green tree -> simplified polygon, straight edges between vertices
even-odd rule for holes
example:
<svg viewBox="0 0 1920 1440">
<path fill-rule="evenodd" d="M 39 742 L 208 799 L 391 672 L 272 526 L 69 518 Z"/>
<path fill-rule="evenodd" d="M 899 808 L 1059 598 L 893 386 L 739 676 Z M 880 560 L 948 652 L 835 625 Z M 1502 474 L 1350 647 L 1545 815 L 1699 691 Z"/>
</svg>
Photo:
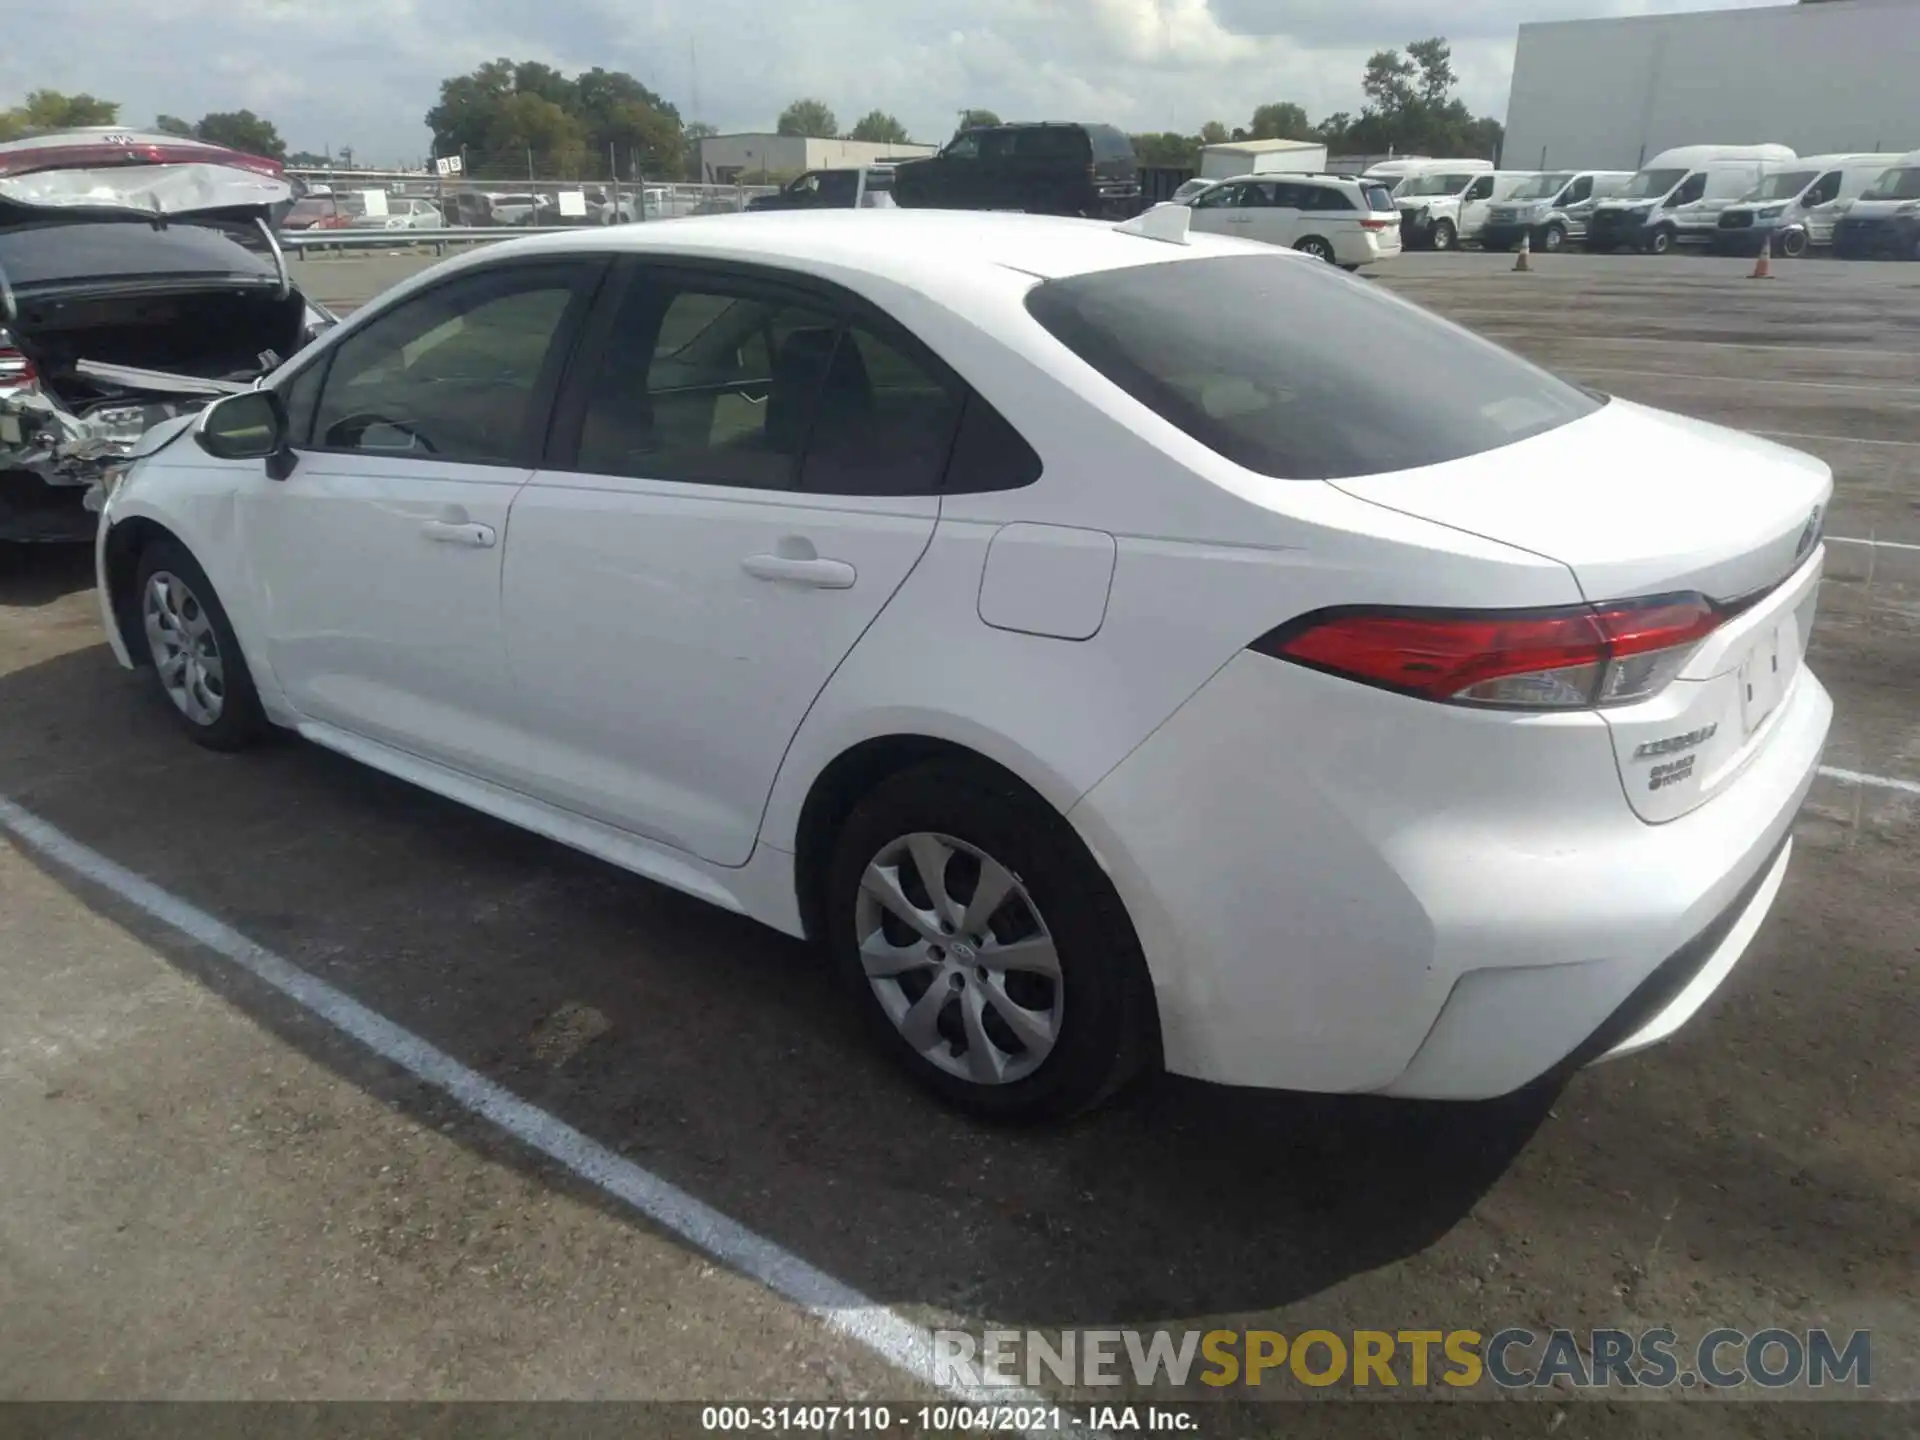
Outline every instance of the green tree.
<svg viewBox="0 0 1920 1440">
<path fill-rule="evenodd" d="M 776 132 L 783 136 L 802 136 L 814 138 L 834 138 L 840 134 L 838 123 L 831 109 L 823 102 L 816 99 L 802 98 L 791 103 L 780 115 L 776 123 Z"/>
<path fill-rule="evenodd" d="M 682 127 L 686 154 L 684 168 L 687 177 L 696 182 L 704 181 L 699 141 L 718 134 L 717 127 L 707 122 L 693 121 Z"/>
<path fill-rule="evenodd" d="M 1249 127 L 1249 138 L 1256 140 L 1281 139 L 1302 139 L 1311 135 L 1313 128 L 1305 110 L 1294 102 L 1276 102 L 1260 106 L 1253 113 Z"/>
<path fill-rule="evenodd" d="M 439 100 L 425 115 L 437 155 L 465 154 L 473 171 L 524 175 L 530 151 L 536 168 L 544 164 L 566 178 L 682 174 L 688 162 L 686 145 L 678 110 L 631 75 L 596 67 L 572 78 L 545 63 L 501 58 L 441 82 Z"/>
<path fill-rule="evenodd" d="M 312 169 L 325 168 L 331 165 L 331 159 L 325 155 L 303 150 L 292 153 L 287 157 L 286 164 L 291 167 L 301 169 Z"/>
<path fill-rule="evenodd" d="M 875 108 L 854 125 L 848 138 L 858 141 L 892 144 L 906 143 L 909 138 L 905 127 L 896 117 Z"/>
<path fill-rule="evenodd" d="M 0 139 L 11 139 L 30 132 L 108 125 L 117 121 L 120 107 L 117 102 L 109 102 L 84 92 L 71 95 L 44 88 L 28 92 L 23 104 L 0 113 Z"/>
<path fill-rule="evenodd" d="M 1391 48 L 1370 56 L 1361 79 L 1366 102 L 1358 118 L 1341 113 L 1329 117 L 1317 128 L 1323 141 L 1351 152 L 1376 153 L 1390 149 L 1446 155 L 1496 156 L 1504 136 L 1503 126 L 1491 117 L 1476 117 L 1453 93 L 1457 83 L 1448 42 L 1442 36 L 1411 42 L 1405 54 Z"/>
<path fill-rule="evenodd" d="M 1201 127 L 1200 136 L 1201 142 L 1206 145 L 1214 145 L 1226 143 L 1229 137 L 1229 130 L 1221 121 L 1209 120 Z"/>
<path fill-rule="evenodd" d="M 963 130 L 968 128 L 997 126 L 1003 123 L 1000 116 L 991 110 L 980 108 L 964 110 L 960 118 L 958 129 Z"/>
<path fill-rule="evenodd" d="M 177 116 L 162 114 L 155 119 L 154 128 L 159 132 L 183 138 L 194 138 L 194 128 L 191 123 Z"/>
<path fill-rule="evenodd" d="M 1130 137 L 1137 161 L 1142 166 L 1189 168 L 1198 164 L 1199 137 L 1179 134 L 1174 132 L 1139 133 Z"/>
<path fill-rule="evenodd" d="M 233 112 L 218 112 L 205 115 L 193 128 L 193 138 L 249 154 L 283 161 L 288 149 L 273 123 L 245 109 Z"/>
</svg>

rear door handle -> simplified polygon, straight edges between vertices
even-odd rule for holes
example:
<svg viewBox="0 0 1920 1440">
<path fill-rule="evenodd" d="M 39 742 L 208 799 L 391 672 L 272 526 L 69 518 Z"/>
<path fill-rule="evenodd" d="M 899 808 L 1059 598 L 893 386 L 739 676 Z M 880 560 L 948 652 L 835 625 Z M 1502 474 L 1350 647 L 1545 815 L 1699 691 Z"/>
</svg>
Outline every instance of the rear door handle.
<svg viewBox="0 0 1920 1440">
<path fill-rule="evenodd" d="M 477 523 L 430 520 L 422 523 L 421 532 L 429 540 L 439 543 L 456 544 L 476 548 L 493 548 L 497 541 L 497 533 L 493 527 Z"/>
<path fill-rule="evenodd" d="M 742 568 L 750 575 L 762 580 L 784 582 L 825 589 L 847 589 L 853 586 L 857 577 L 856 569 L 846 562 L 821 558 L 797 558 L 771 554 L 757 554 L 742 560 Z"/>
</svg>

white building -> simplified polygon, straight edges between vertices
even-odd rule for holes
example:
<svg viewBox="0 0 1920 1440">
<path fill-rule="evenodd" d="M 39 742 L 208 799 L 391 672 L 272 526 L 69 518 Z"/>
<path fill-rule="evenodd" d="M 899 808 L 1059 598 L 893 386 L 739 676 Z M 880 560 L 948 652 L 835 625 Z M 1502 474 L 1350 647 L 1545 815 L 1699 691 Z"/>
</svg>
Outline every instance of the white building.
<svg viewBox="0 0 1920 1440">
<path fill-rule="evenodd" d="M 751 133 L 705 137 L 700 140 L 701 179 L 708 183 L 750 183 L 763 174 L 791 176 L 807 170 L 856 167 L 881 161 L 922 157 L 936 153 L 937 147 L 923 144 L 866 142 L 850 140 L 784 136 L 768 133 Z"/>
<path fill-rule="evenodd" d="M 1228 142 L 1202 146 L 1199 178 L 1224 179 L 1250 174 L 1270 172 L 1299 174 L 1325 172 L 1328 160 L 1328 150 L 1324 144 L 1286 139 L 1271 139 Z"/>
<path fill-rule="evenodd" d="M 1822 3 L 1520 26 L 1501 163 L 1511 168 L 1639 168 L 1642 160 L 1665 148 L 1692 143 L 1784 143 L 1801 153 L 1904 152 L 1920 147 L 1920 7 L 1911 0 L 1835 0 Z"/>
</svg>

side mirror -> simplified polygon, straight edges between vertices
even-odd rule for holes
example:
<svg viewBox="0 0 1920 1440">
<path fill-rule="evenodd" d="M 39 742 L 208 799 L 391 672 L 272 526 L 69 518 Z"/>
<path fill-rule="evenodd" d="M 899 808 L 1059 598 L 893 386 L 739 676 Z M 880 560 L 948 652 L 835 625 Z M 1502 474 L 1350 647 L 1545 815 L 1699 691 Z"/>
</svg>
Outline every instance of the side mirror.
<svg viewBox="0 0 1920 1440">
<path fill-rule="evenodd" d="M 256 389 L 225 397 L 204 410 L 195 431 L 195 439 L 208 454 L 221 459 L 266 459 L 283 452 L 287 447 L 288 423 L 281 397 L 271 389 Z"/>
</svg>

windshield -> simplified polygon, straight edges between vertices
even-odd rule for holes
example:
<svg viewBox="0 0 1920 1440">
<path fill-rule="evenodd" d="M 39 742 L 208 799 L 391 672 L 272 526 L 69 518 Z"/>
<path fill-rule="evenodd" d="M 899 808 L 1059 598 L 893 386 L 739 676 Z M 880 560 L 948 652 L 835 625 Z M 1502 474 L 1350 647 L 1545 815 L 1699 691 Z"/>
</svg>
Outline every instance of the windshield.
<svg viewBox="0 0 1920 1440">
<path fill-rule="evenodd" d="M 1622 199 L 1653 198 L 1663 196 L 1684 180 L 1689 172 L 1683 169 L 1657 169 L 1638 172 L 1620 193 Z"/>
<path fill-rule="evenodd" d="M 1920 166 L 1890 169 L 1878 178 L 1871 187 L 1862 194 L 1861 198 L 1865 200 L 1899 200 L 1920 199 Z"/>
<path fill-rule="evenodd" d="M 1790 200 L 1796 197 L 1819 176 L 1817 171 L 1783 172 L 1767 177 L 1760 185 L 1742 198 L 1748 201 Z"/>
<path fill-rule="evenodd" d="M 1428 174 L 1407 178 L 1397 192 L 1400 197 L 1424 197 L 1452 195 L 1468 186 L 1474 177 L 1469 174 L 1445 173 L 1441 174 Z"/>
<path fill-rule="evenodd" d="M 1507 198 L 1518 201 L 1551 199 L 1575 177 L 1570 173 L 1544 174 L 1526 182 L 1511 193 Z"/>
<path fill-rule="evenodd" d="M 1332 479 L 1428 467 L 1516 443 L 1589 414 L 1605 403 L 1490 342 L 1371 285 L 1357 285 L 1329 267 L 1300 264 L 1288 256 L 1238 255 L 1167 262 L 1085 274 L 1041 284 L 1028 294 L 1028 310 L 1054 337 L 1129 396 L 1216 453 L 1252 471 L 1282 479 Z"/>
</svg>

